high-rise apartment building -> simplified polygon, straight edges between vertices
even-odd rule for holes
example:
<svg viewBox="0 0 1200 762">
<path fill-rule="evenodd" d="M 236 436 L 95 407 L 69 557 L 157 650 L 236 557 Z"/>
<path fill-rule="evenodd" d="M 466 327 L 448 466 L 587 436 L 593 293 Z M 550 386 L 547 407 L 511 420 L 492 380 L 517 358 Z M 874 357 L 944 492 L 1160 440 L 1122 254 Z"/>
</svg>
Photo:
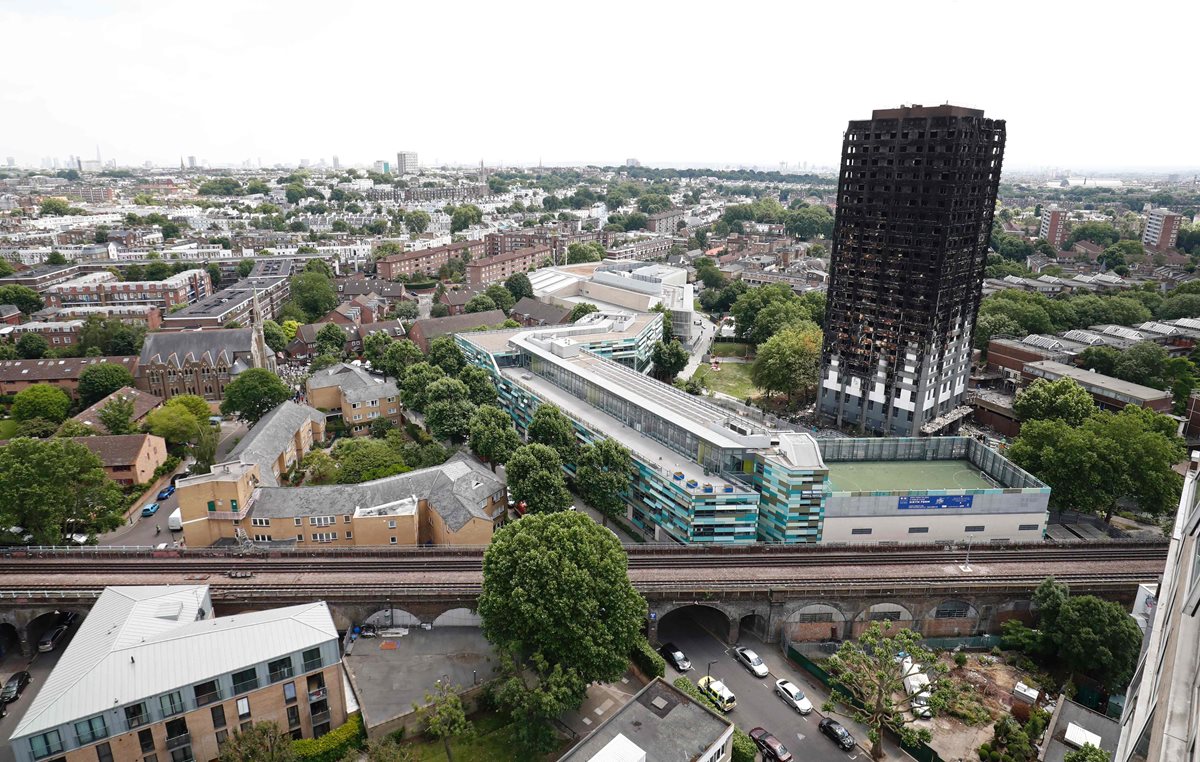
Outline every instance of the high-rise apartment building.
<svg viewBox="0 0 1200 762">
<path fill-rule="evenodd" d="M 1067 212 L 1057 207 L 1050 207 L 1042 210 L 1039 238 L 1046 240 L 1058 251 L 1066 238 L 1066 226 Z"/>
<path fill-rule="evenodd" d="M 1164 208 L 1160 208 L 1149 211 L 1142 239 L 1142 245 L 1157 249 L 1169 249 L 1175 247 L 1182 220 L 1182 216 Z"/>
<path fill-rule="evenodd" d="M 969 371 L 972 332 L 981 297 L 981 288 L 1005 142 L 1005 121 L 985 118 L 982 110 L 946 105 L 931 107 L 914 106 L 874 111 L 871 119 L 850 122 L 844 138 L 833 244 L 819 400 L 819 413 L 839 424 L 904 436 L 944 432 L 957 426 Z"/>
<path fill-rule="evenodd" d="M 396 168 L 397 174 L 402 176 L 412 174 L 417 174 L 419 170 L 418 155 L 416 152 L 406 151 L 401 151 L 397 153 L 397 159 Z"/>
</svg>

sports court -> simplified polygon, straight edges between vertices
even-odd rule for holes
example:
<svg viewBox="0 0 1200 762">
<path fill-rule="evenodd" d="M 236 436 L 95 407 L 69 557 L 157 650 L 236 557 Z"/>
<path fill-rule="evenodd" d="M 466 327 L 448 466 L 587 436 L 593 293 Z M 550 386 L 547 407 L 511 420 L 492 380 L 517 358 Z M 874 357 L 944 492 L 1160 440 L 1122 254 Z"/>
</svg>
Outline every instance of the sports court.
<svg viewBox="0 0 1200 762">
<path fill-rule="evenodd" d="M 995 489 L 1000 486 L 982 475 L 979 468 L 967 460 L 932 460 L 928 461 L 843 461 L 827 462 L 830 487 L 833 492 L 878 492 L 977 489 Z"/>
</svg>

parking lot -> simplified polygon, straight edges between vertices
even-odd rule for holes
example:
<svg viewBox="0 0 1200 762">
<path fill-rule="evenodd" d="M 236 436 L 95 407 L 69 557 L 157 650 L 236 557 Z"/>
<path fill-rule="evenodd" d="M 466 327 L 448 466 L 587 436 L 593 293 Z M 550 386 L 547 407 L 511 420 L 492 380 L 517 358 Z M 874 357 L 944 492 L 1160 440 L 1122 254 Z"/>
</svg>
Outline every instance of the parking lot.
<svg viewBox="0 0 1200 762">
<path fill-rule="evenodd" d="M 0 762 L 14 762 L 15 757 L 8 739 L 14 730 L 77 630 L 82 619 L 75 622 L 53 651 L 46 653 L 36 653 L 37 641 L 47 631 L 55 627 L 56 621 L 53 616 L 45 616 L 36 621 L 31 643 L 35 652 L 32 657 L 23 656 L 15 643 L 10 639 L 5 644 L 5 655 L 0 660 L 0 680 L 7 681 L 11 675 L 24 669 L 31 673 L 32 681 L 16 701 L 7 705 L 7 716 L 0 718 Z"/>
</svg>

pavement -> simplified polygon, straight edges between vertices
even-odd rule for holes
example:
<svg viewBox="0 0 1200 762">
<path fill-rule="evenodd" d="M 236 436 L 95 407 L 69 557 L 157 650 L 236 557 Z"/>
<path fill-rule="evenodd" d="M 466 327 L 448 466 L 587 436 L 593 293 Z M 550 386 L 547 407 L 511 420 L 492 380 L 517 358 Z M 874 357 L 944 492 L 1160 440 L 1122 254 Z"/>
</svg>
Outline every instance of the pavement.
<svg viewBox="0 0 1200 762">
<path fill-rule="evenodd" d="M 772 733 L 786 745 L 796 758 L 808 762 L 845 762 L 849 760 L 870 761 L 867 729 L 839 712 L 826 713 L 819 708 L 829 697 L 822 685 L 806 672 L 787 661 L 776 645 L 766 645 L 751 633 L 743 631 L 738 644 L 758 653 L 770 670 L 767 678 L 757 678 L 733 658 L 733 648 L 705 628 L 705 624 L 682 612 L 664 619 L 659 625 L 658 636 L 661 643 L 672 642 L 692 661 L 693 669 L 684 674 L 695 683 L 708 672 L 721 679 L 736 696 L 738 706 L 727 715 L 744 731 L 760 726 Z M 806 716 L 799 715 L 774 693 L 774 681 L 786 678 L 804 691 L 814 706 L 813 712 Z M 845 753 L 819 731 L 818 724 L 824 716 L 831 716 L 848 729 L 861 746 Z M 885 759 L 907 759 L 893 743 L 885 743 Z M 668 664 L 666 679 L 672 681 L 681 675 Z"/>
<path fill-rule="evenodd" d="M 78 628 L 82 618 L 70 627 L 67 635 L 54 651 L 46 653 L 35 652 L 32 657 L 23 656 L 14 642 L 0 660 L 0 681 L 6 681 L 14 673 L 23 670 L 30 671 L 32 678 L 31 683 L 16 701 L 7 705 L 7 716 L 0 719 L 0 762 L 15 762 L 15 757 L 11 745 L 7 741 L 27 709 L 30 705 Z M 34 631 L 35 641 L 56 622 L 53 618 L 48 616 L 41 619 L 42 626 Z"/>
<path fill-rule="evenodd" d="M 691 355 L 687 364 L 677 377 L 686 380 L 692 377 L 701 363 L 703 357 L 707 354 L 718 329 L 707 317 L 699 316 L 698 318 L 701 322 L 699 329 L 700 333 L 696 340 L 689 349 Z"/>
</svg>

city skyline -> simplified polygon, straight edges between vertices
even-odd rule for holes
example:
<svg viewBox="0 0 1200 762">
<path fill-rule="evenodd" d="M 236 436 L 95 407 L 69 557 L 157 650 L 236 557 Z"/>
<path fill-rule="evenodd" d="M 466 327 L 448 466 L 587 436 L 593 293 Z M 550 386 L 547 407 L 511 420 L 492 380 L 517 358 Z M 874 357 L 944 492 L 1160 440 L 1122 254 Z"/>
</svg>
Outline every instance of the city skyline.
<svg viewBox="0 0 1200 762">
<path fill-rule="evenodd" d="M 123 166 L 176 166 L 180 155 L 203 157 L 213 165 L 289 165 L 338 155 L 343 166 L 360 165 L 415 149 L 425 165 L 538 165 L 622 164 L 628 156 L 656 166 L 836 167 L 845 120 L 866 118 L 874 107 L 948 102 L 1005 114 L 1011 127 L 1009 169 L 1057 168 L 1086 172 L 1145 169 L 1186 172 L 1200 166 L 1200 156 L 1181 152 L 1168 130 L 1200 117 L 1200 110 L 1155 70 L 1186 71 L 1186 46 L 1174 46 L 1155 35 L 1164 15 L 1186 28 L 1200 13 L 1187 3 L 1121 20 L 1121 55 L 1154 67 L 1115 67 L 1103 75 L 1087 76 L 1088 52 L 1115 35 L 1107 14 L 1023 3 L 999 17 L 952 3 L 930 3 L 921 14 L 880 4 L 854 15 L 832 8 L 780 9 L 771 24 L 754 15 L 715 18 L 711 10 L 619 6 L 582 24 L 560 28 L 534 3 L 516 10 L 470 6 L 453 28 L 431 8 L 388 9 L 350 2 L 336 18 L 326 18 L 316 4 L 294 3 L 284 15 L 272 6 L 195 15 L 180 4 L 99 3 L 84 9 L 18 0 L 0 9 L 0 25 L 16 31 L 8 43 L 14 60 L 38 60 L 32 78 L 14 67 L 0 75 L 0 106 L 23 117 L 6 125 L 0 153 L 35 168 L 43 157 L 100 152 Z M 96 39 L 127 39 L 166 46 L 150 66 L 143 45 L 110 46 L 96 74 L 86 58 Z M 536 45 L 495 44 L 497 30 L 510 42 L 525 32 Z M 1091 48 L 1062 43 L 1063 38 L 1094 41 Z M 1087 131 L 1070 127 L 1084 115 L 1090 119 Z M 994 42 L 980 47 L 979 25 Z M 390 30 L 405 30 L 397 43 L 389 42 Z M 719 28 L 719 41 L 697 45 Z M 324 96 L 335 109 L 316 108 Z"/>
</svg>

